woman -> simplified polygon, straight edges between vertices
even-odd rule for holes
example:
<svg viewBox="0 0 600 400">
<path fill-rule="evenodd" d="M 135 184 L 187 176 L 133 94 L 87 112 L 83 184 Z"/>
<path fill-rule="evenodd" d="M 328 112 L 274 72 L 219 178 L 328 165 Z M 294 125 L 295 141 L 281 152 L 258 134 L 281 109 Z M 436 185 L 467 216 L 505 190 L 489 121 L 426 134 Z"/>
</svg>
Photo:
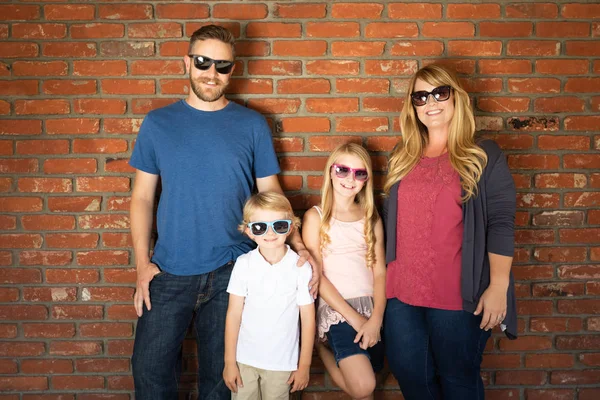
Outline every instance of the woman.
<svg viewBox="0 0 600 400">
<path fill-rule="evenodd" d="M 495 142 L 487 140 L 475 141 L 475 123 L 468 94 L 462 87 L 454 73 L 442 66 L 430 65 L 419 70 L 412 78 L 400 118 L 402 140 L 391 153 L 388 176 L 383 189 L 387 195 L 384 207 L 384 221 L 386 225 L 387 299 L 384 328 L 388 361 L 406 400 L 441 399 L 484 399 L 483 383 L 479 375 L 482 353 L 493 328 L 498 325 L 511 339 L 516 337 L 517 322 L 513 280 L 510 271 L 514 247 L 515 187 L 504 156 Z"/>
</svg>

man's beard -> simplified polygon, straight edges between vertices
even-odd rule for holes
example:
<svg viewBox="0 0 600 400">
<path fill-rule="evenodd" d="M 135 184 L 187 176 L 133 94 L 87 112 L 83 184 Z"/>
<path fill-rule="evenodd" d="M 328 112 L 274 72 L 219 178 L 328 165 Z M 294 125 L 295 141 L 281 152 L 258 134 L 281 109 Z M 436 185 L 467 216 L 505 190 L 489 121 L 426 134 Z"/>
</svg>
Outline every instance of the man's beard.
<svg viewBox="0 0 600 400">
<path fill-rule="evenodd" d="M 222 81 L 217 78 L 207 79 L 209 78 L 201 78 L 193 79 L 190 75 L 190 85 L 193 91 L 197 97 L 206 102 L 212 102 L 216 101 L 222 97 L 228 85 L 223 83 Z M 217 84 L 213 90 L 204 90 L 201 86 L 202 83 L 211 82 L 211 81 Z"/>
</svg>

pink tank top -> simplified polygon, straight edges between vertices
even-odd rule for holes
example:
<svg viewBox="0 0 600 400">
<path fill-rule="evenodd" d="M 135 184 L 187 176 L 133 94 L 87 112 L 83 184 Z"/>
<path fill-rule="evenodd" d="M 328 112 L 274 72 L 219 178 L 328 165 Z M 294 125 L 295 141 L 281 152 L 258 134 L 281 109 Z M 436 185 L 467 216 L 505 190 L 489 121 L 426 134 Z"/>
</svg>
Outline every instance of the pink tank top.
<svg viewBox="0 0 600 400">
<path fill-rule="evenodd" d="M 364 235 L 364 218 L 360 220 L 351 222 L 344 222 L 331 218 L 328 233 L 330 241 L 322 255 L 323 265 L 323 273 L 343 297 L 357 312 L 368 318 L 372 315 L 373 304 L 373 270 L 366 265 L 366 258 L 367 246 Z M 334 310 L 320 297 L 317 312 L 317 322 L 319 337 L 323 339 L 330 326 L 346 320 Z M 315 206 L 320 215 L 322 215 L 320 208 Z"/>
<path fill-rule="evenodd" d="M 439 157 L 431 158 L 422 158 L 412 171 L 403 178 L 398 190 L 398 203 L 396 259 L 387 266 L 386 292 L 387 298 L 397 298 L 405 303 L 418 306 L 450 310 L 462 310 L 462 301 L 460 284 L 461 276 L 461 257 L 463 230 L 460 177 L 452 167 L 447 153 Z"/>
</svg>

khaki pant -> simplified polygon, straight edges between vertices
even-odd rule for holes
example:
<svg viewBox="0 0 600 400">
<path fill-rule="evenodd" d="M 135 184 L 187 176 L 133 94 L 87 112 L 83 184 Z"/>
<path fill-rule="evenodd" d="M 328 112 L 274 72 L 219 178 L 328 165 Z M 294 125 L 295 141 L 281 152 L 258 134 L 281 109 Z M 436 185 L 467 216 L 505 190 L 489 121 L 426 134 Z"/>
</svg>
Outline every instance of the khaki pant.
<svg viewBox="0 0 600 400">
<path fill-rule="evenodd" d="M 287 382 L 292 371 L 271 371 L 257 368 L 243 364 L 237 363 L 243 383 L 243 387 L 238 387 L 238 393 L 232 393 L 232 400 L 289 400 L 289 395 L 290 386 Z"/>
</svg>

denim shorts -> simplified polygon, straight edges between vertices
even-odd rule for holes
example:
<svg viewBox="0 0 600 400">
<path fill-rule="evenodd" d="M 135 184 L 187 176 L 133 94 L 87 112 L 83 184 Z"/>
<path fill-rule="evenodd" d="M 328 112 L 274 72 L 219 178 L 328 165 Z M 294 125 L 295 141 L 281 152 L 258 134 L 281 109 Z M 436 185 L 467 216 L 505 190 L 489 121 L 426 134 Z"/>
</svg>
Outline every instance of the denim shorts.
<svg viewBox="0 0 600 400">
<path fill-rule="evenodd" d="M 363 354 L 369 358 L 374 371 L 377 372 L 383 368 L 384 362 L 384 349 L 383 342 L 378 342 L 375 346 L 371 347 L 366 350 L 360 348 L 360 343 L 354 343 L 354 339 L 357 333 L 347 322 L 341 322 L 331 326 L 328 332 L 326 333 L 329 345 L 333 352 L 337 364 L 343 359 L 358 354 Z"/>
</svg>

